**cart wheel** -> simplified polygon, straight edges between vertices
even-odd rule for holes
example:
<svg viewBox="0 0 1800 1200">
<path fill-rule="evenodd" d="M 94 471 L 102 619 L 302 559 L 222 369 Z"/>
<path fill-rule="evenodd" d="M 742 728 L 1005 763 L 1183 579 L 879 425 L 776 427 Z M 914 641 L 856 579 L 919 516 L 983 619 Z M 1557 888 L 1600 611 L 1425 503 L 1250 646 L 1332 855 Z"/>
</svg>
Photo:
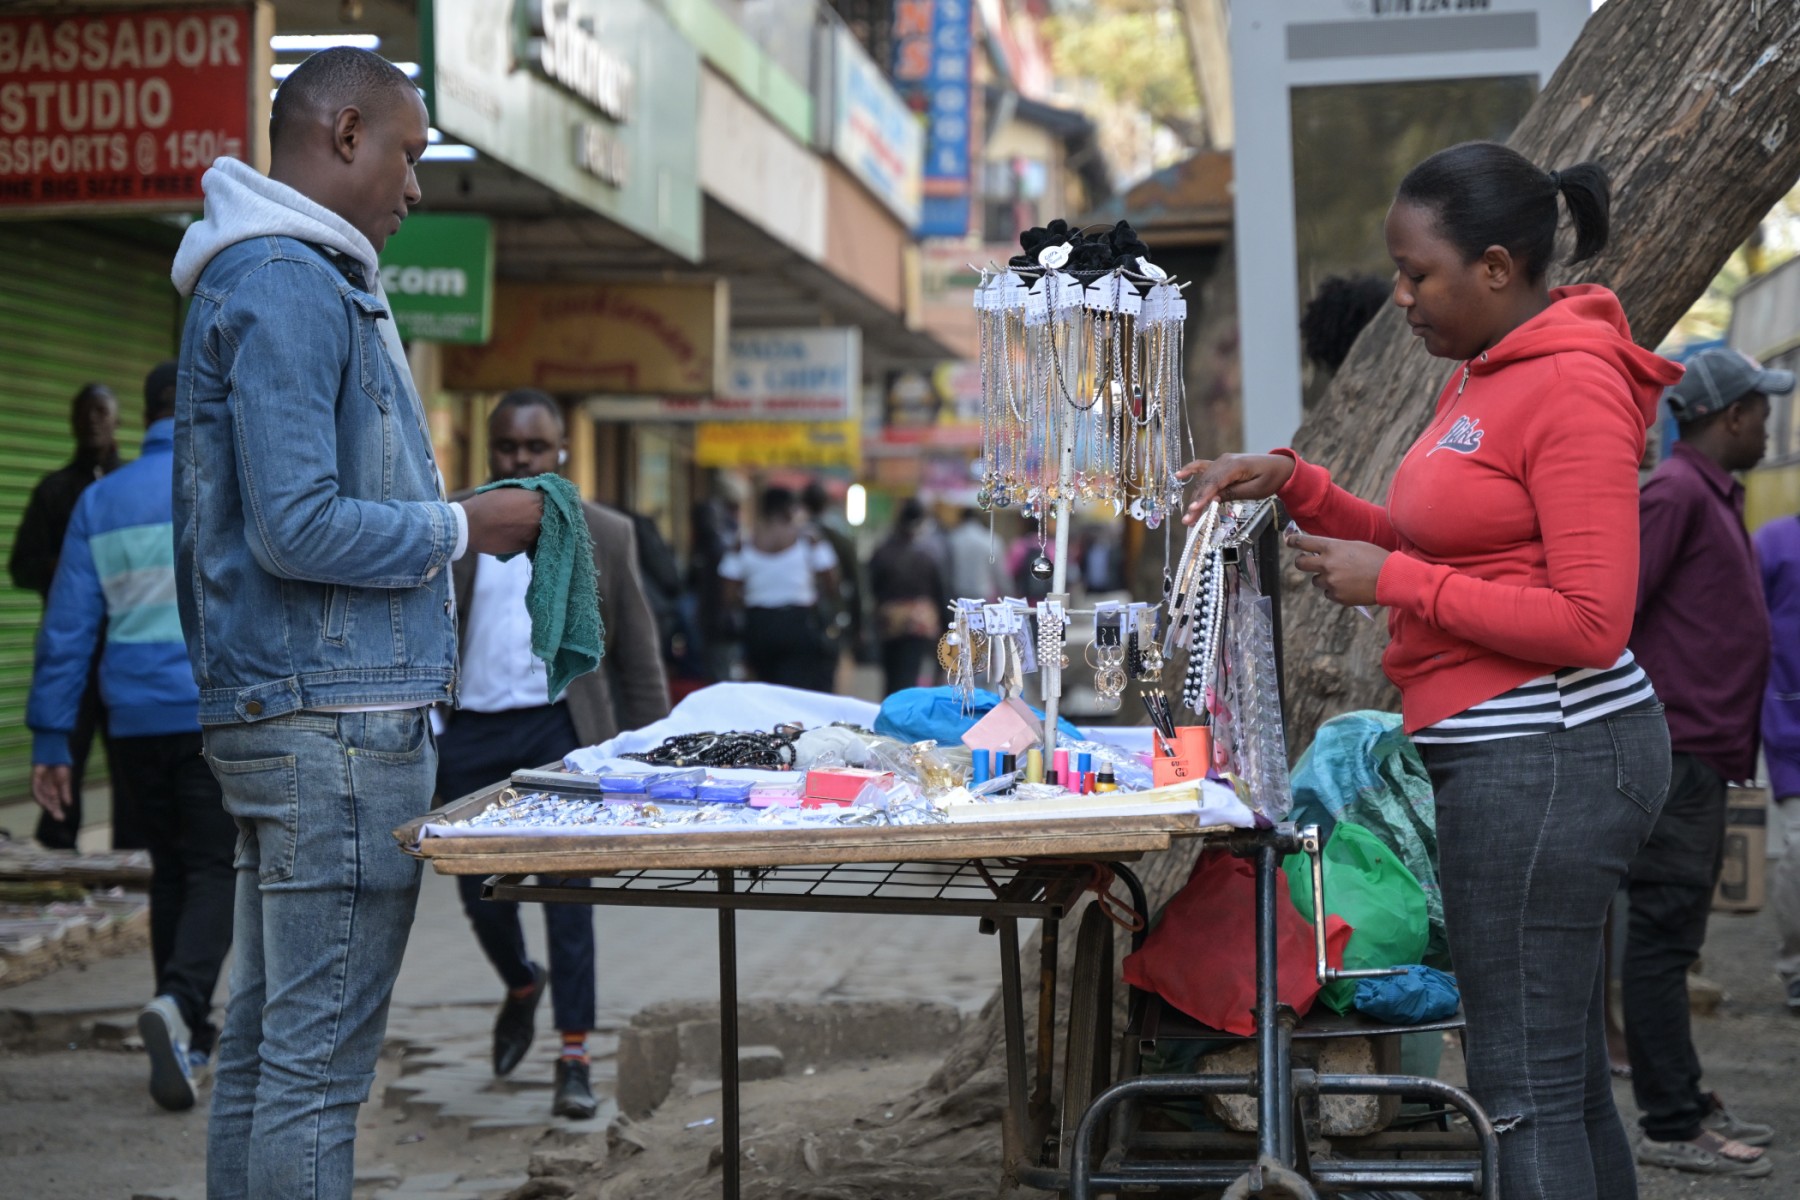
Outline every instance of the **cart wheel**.
<svg viewBox="0 0 1800 1200">
<path fill-rule="evenodd" d="M 1062 1108 L 1061 1156 L 1066 1167 L 1072 1152 L 1077 1127 L 1094 1098 L 1110 1086 L 1113 982 L 1113 924 L 1099 904 L 1092 904 L 1085 910 L 1078 932 L 1072 976 Z"/>
</svg>

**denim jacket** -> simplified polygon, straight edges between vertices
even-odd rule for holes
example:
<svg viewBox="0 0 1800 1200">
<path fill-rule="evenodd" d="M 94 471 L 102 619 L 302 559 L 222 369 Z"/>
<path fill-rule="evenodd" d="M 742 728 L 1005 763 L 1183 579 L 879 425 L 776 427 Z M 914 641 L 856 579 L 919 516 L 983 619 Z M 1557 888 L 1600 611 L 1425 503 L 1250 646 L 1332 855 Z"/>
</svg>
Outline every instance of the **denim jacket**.
<svg viewBox="0 0 1800 1200">
<path fill-rule="evenodd" d="M 229 243 L 210 255 L 191 282 L 192 298 L 181 347 L 175 444 L 174 509 L 179 611 L 200 693 L 199 718 L 203 725 L 262 720 L 306 708 L 398 706 L 456 699 L 456 621 L 447 567 L 458 545 L 459 521 L 443 497 L 423 408 L 384 339 L 385 303 L 362 262 L 292 236 L 271 233 Z"/>
</svg>

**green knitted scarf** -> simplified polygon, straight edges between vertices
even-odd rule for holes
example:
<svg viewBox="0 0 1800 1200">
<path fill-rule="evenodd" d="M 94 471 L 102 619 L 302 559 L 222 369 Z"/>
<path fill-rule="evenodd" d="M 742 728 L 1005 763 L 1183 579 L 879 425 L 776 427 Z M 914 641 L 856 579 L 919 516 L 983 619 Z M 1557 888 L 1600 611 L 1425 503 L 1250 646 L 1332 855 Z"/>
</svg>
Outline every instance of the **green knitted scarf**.
<svg viewBox="0 0 1800 1200">
<path fill-rule="evenodd" d="M 529 555 L 534 569 L 525 599 L 532 626 L 532 652 L 546 664 L 550 697 L 559 697 L 573 679 L 597 669 L 604 652 L 604 635 L 591 537 L 577 489 L 568 480 L 551 472 L 531 478 L 496 481 L 477 490 L 483 492 L 500 487 L 523 487 L 541 492 L 544 508 L 539 540 Z"/>
</svg>

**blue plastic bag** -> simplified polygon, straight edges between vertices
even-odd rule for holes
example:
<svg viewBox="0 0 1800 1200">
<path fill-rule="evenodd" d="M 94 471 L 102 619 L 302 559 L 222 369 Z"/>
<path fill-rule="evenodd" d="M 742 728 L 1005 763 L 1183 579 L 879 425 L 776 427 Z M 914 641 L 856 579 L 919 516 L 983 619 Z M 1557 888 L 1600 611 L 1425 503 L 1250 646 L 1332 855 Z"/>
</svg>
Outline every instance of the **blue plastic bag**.
<svg viewBox="0 0 1800 1200">
<path fill-rule="evenodd" d="M 1366 1015 L 1395 1025 L 1410 1025 L 1443 1020 L 1455 1015 L 1460 1005 L 1460 993 L 1455 977 L 1434 968 L 1415 964 L 1404 968 L 1405 974 L 1363 979 L 1356 984 L 1354 1007 Z"/>
<path fill-rule="evenodd" d="M 996 693 L 975 689 L 968 713 L 964 713 L 960 692 L 949 687 L 903 689 L 887 697 L 882 703 L 874 725 L 874 732 L 908 743 L 931 740 L 945 746 L 958 744 L 963 734 L 1001 702 Z M 1082 732 L 1066 720 L 1058 718 L 1058 739 L 1081 739 Z M 1041 720 L 1045 713 L 1035 707 L 1031 710 Z"/>
</svg>

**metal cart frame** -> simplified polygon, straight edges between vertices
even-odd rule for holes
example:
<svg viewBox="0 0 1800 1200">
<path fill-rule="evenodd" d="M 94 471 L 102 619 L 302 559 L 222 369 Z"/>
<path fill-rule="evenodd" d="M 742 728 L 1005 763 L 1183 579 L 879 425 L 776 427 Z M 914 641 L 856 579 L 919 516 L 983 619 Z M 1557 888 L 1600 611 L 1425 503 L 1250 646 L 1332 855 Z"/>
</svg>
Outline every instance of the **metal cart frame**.
<svg viewBox="0 0 1800 1200">
<path fill-rule="evenodd" d="M 1317 830 L 1200 828 L 1190 819 L 1111 818 L 955 827 L 936 833 L 913 828 L 820 830 L 781 850 L 694 834 L 592 839 L 458 839 L 487 845 L 427 855 L 443 873 L 490 875 L 482 894 L 499 900 L 709 909 L 718 911 L 724 1198 L 740 1196 L 741 1123 L 736 914 L 745 910 L 975 917 L 999 942 L 1007 1099 L 1002 1118 L 1003 1170 L 1008 1181 L 1085 1200 L 1104 1192 L 1188 1196 L 1221 1192 L 1224 1200 L 1260 1195 L 1315 1200 L 1319 1193 L 1388 1186 L 1498 1198 L 1496 1131 L 1468 1093 L 1435 1079 L 1402 1075 L 1321 1073 L 1292 1063 L 1293 1041 L 1308 1034 L 1292 1009 L 1278 1003 L 1276 915 L 1281 856 L 1317 849 Z M 1098 902 L 1085 909 L 1075 944 L 1061 1111 L 1053 1091 L 1060 926 L 1083 894 L 1114 878 L 1124 881 L 1134 913 L 1150 917 L 1145 890 L 1125 863 L 1181 837 L 1223 838 L 1234 853 L 1255 862 L 1256 1070 L 1239 1075 L 1139 1075 L 1142 1022 L 1152 998 L 1131 990 L 1131 1025 L 1116 1052 L 1113 1037 L 1113 923 Z M 1393 1095 L 1427 1100 L 1464 1116 L 1470 1128 L 1339 1140 L 1352 1151 L 1434 1154 L 1418 1159 L 1314 1156 L 1303 1107 L 1318 1097 L 1344 1094 Z M 1142 1110 L 1159 1102 L 1225 1094 L 1256 1098 L 1255 1134 L 1147 1132 L 1141 1127 Z M 1027 1053 L 1020 921 L 1041 921 L 1035 1053 Z M 1254 552 L 1273 607 L 1280 675 L 1279 534 L 1272 516 L 1262 522 Z M 590 877 L 590 888 L 527 883 L 528 874 Z M 458 803 L 446 818 L 487 806 L 501 787 Z M 1385 1035 L 1414 1029 L 1363 1025 L 1351 1034 Z M 408 846 L 419 839 L 410 825 L 395 835 Z M 1328 978 L 1321 944 L 1318 970 Z"/>
</svg>

